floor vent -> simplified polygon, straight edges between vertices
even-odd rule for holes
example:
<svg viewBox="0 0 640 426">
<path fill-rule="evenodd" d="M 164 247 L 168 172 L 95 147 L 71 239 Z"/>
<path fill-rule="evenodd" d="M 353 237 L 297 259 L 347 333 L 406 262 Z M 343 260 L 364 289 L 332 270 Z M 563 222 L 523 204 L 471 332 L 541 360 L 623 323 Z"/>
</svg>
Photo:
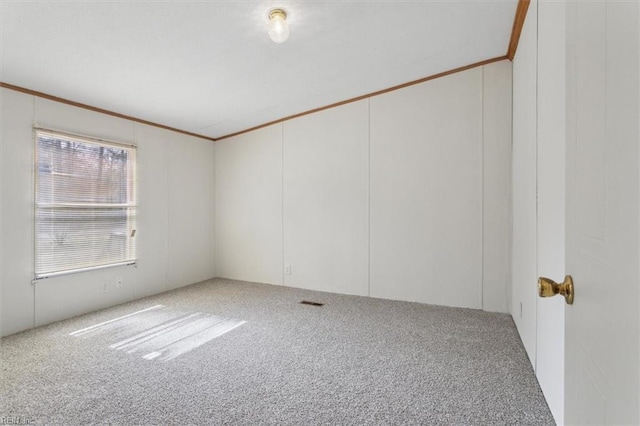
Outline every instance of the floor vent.
<svg viewBox="0 0 640 426">
<path fill-rule="evenodd" d="M 314 306 L 318 306 L 319 307 L 325 305 L 322 303 L 315 302 L 304 300 L 300 302 L 302 304 Z"/>
</svg>

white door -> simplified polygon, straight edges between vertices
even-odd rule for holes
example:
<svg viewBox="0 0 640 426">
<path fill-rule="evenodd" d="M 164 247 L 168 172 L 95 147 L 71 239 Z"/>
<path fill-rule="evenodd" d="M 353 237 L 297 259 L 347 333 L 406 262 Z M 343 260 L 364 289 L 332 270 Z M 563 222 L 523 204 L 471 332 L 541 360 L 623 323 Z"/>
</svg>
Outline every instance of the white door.
<svg viewBox="0 0 640 426">
<path fill-rule="evenodd" d="M 565 309 L 565 419 L 567 424 L 639 424 L 640 387 L 639 314 L 639 168 L 639 45 L 638 22 L 640 17 L 638 1 L 571 2 L 567 9 L 567 192 L 566 271 L 573 276 L 576 291 L 574 304 Z"/>
</svg>

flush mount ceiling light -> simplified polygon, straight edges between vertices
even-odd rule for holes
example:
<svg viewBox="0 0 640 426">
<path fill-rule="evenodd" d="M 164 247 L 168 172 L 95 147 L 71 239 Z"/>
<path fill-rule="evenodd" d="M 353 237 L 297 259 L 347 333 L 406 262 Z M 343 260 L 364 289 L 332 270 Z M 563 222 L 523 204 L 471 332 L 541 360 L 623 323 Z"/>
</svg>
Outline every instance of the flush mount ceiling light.
<svg viewBox="0 0 640 426">
<path fill-rule="evenodd" d="M 282 43 L 288 39 L 289 33 L 289 27 L 286 21 L 287 16 L 286 12 L 282 9 L 277 8 L 271 10 L 268 16 L 269 20 L 268 27 L 268 33 L 272 41 L 276 43 Z"/>
</svg>

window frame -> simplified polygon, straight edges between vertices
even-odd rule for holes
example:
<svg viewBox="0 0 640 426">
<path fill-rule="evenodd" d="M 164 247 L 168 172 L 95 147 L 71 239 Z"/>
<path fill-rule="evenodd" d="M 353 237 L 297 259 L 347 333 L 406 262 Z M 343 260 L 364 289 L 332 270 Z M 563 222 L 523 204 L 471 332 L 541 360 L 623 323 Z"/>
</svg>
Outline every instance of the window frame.
<svg viewBox="0 0 640 426">
<path fill-rule="evenodd" d="M 78 267 L 72 264 L 65 270 L 38 271 L 38 267 L 40 256 L 40 244 L 38 238 L 39 221 L 38 216 L 39 211 L 48 208 L 55 209 L 56 203 L 42 204 L 38 202 L 40 171 L 39 157 L 40 159 L 39 138 L 43 135 L 70 142 L 75 142 L 103 147 L 124 149 L 133 154 L 133 158 L 128 158 L 126 163 L 127 171 L 126 186 L 127 198 L 126 203 L 64 203 L 64 208 L 72 210 L 111 209 L 122 208 L 127 210 L 126 220 L 127 228 L 132 230 L 132 234 L 124 237 L 131 240 L 136 238 L 137 228 L 138 193 L 137 182 L 137 145 L 129 143 L 118 142 L 54 129 L 39 127 L 33 127 L 34 150 L 33 183 L 33 234 L 34 244 L 33 248 L 34 258 L 33 263 L 34 281 L 53 277 L 121 266 L 137 265 L 137 243 L 133 242 L 123 244 L 127 253 L 122 260 L 86 266 Z"/>
</svg>

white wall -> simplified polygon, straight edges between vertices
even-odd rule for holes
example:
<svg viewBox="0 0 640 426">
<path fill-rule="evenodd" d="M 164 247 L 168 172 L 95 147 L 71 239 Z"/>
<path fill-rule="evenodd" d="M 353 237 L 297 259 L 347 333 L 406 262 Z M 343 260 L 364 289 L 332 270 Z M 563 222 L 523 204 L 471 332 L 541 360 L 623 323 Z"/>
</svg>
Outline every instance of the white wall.
<svg viewBox="0 0 640 426">
<path fill-rule="evenodd" d="M 216 276 L 329 291 L 505 311 L 508 292 L 508 196 L 510 144 L 509 134 L 510 62 L 503 61 L 269 127 L 214 144 L 199 139 L 8 90 L 2 89 L 2 335 L 6 335 L 32 327 Z M 137 267 L 121 267 L 47 279 L 33 284 L 33 125 L 137 144 L 138 150 L 139 211 Z M 118 276 L 125 281 L 122 289 L 115 286 Z M 291 265 L 291 275 L 284 275 L 284 264 Z M 406 113 L 400 117 L 394 107 Z M 390 181 L 407 187 L 391 186 Z"/>
<path fill-rule="evenodd" d="M 537 221 L 536 188 L 537 149 L 536 145 L 537 123 L 537 83 L 536 79 L 537 59 L 537 2 L 533 0 L 530 5 L 524 24 L 516 55 L 513 62 L 513 146 L 512 203 L 513 207 L 512 254 L 512 315 L 532 365 L 535 366 L 536 354 L 537 246 Z"/>
<path fill-rule="evenodd" d="M 3 263 L 4 259 L 3 252 L 3 245 L 0 240 L 0 337 L 2 336 L 3 312 L 3 276 L 2 272 L 4 269 Z M 3 157 L 4 153 L 3 132 L 0 130 L 0 190 L 2 190 L 4 177 L 3 173 L 4 163 Z M 4 198 L 0 193 L 0 236 L 4 235 L 3 218 L 3 208 Z M 1 123 L 1 117 L 3 117 L 3 106 L 4 104 L 3 99 L 4 91 L 0 90 L 0 125 Z"/>
<path fill-rule="evenodd" d="M 562 282 L 565 271 L 565 200 L 566 94 L 565 3 L 550 1 L 531 1 L 513 67 L 513 145 L 513 279 L 512 315 L 551 411 L 557 423 L 562 424 L 564 417 L 564 326 L 565 302 L 563 298 L 541 299 L 537 296 L 536 278 L 542 275 Z"/>
<path fill-rule="evenodd" d="M 369 100 L 364 100 L 285 122 L 284 127 L 284 264 L 291 267 L 290 274 L 285 273 L 284 280 L 285 285 L 325 291 L 362 295 L 369 294 L 369 132 Z"/>
<path fill-rule="evenodd" d="M 511 302 L 510 270 L 511 230 L 511 185 L 512 131 L 511 127 L 512 115 L 512 66 L 505 61 L 484 66 L 483 107 L 483 305 L 483 310 L 501 312 L 510 312 Z"/>
<path fill-rule="evenodd" d="M 227 140 L 216 143 L 216 181 L 216 271 L 218 276 L 233 279 L 274 284 L 282 284 L 283 276 L 282 261 L 283 257 L 282 230 L 282 125 L 278 124 Z"/>
<path fill-rule="evenodd" d="M 214 147 L 212 142 L 138 124 L 133 122 L 8 90 L 2 89 L 2 305 L 2 335 L 7 335 L 39 325 L 206 279 L 214 277 L 214 165 Z M 33 126 L 40 126 L 112 140 L 134 143 L 138 146 L 138 175 L 139 207 L 137 240 L 139 261 L 137 267 L 119 267 L 40 280 L 32 286 L 34 257 L 33 226 L 33 165 L 34 151 Z M 123 278 L 124 286 L 116 289 L 117 277 Z M 108 289 L 106 293 L 101 290 L 106 282 Z"/>
<path fill-rule="evenodd" d="M 2 240 L 3 268 L 1 272 L 3 285 L 2 335 L 14 333 L 34 326 L 34 289 L 31 284 L 34 269 L 33 252 L 33 220 L 34 212 L 33 204 L 34 190 L 32 178 L 33 162 L 33 139 L 32 130 L 33 124 L 34 98 L 16 92 L 0 89 L 3 93 L 2 135 L 3 153 L 3 170 L 2 188 L 3 209 Z"/>
<path fill-rule="evenodd" d="M 508 312 L 509 270 L 509 220 L 511 63 L 503 61 L 299 118 L 216 143 L 216 255 L 218 276 L 289 285 L 319 290 Z M 291 275 L 284 275 L 284 265 L 291 266 Z"/>
<path fill-rule="evenodd" d="M 167 171 L 168 239 L 166 244 L 168 248 L 167 288 L 172 289 L 215 277 L 214 240 L 215 183 L 214 164 L 214 149 L 211 141 L 203 140 L 180 134 L 176 134 L 170 141 L 167 150 Z"/>
<path fill-rule="evenodd" d="M 565 46 L 566 4 L 550 0 L 538 2 L 538 31 L 537 138 L 538 162 L 537 166 L 538 212 L 537 274 L 560 282 L 565 276 L 565 234 L 566 114 L 566 50 Z M 564 359 L 565 336 L 564 329 L 566 304 L 562 296 L 549 299 L 537 298 L 536 325 L 536 375 L 557 423 L 562 424 L 564 417 L 564 362 L 558 362 Z"/>
<path fill-rule="evenodd" d="M 396 91 L 371 99 L 371 296 L 443 305 L 482 308 L 482 254 L 483 214 L 482 155 L 483 133 L 482 108 L 483 69 L 476 68 L 418 86 Z"/>
</svg>

